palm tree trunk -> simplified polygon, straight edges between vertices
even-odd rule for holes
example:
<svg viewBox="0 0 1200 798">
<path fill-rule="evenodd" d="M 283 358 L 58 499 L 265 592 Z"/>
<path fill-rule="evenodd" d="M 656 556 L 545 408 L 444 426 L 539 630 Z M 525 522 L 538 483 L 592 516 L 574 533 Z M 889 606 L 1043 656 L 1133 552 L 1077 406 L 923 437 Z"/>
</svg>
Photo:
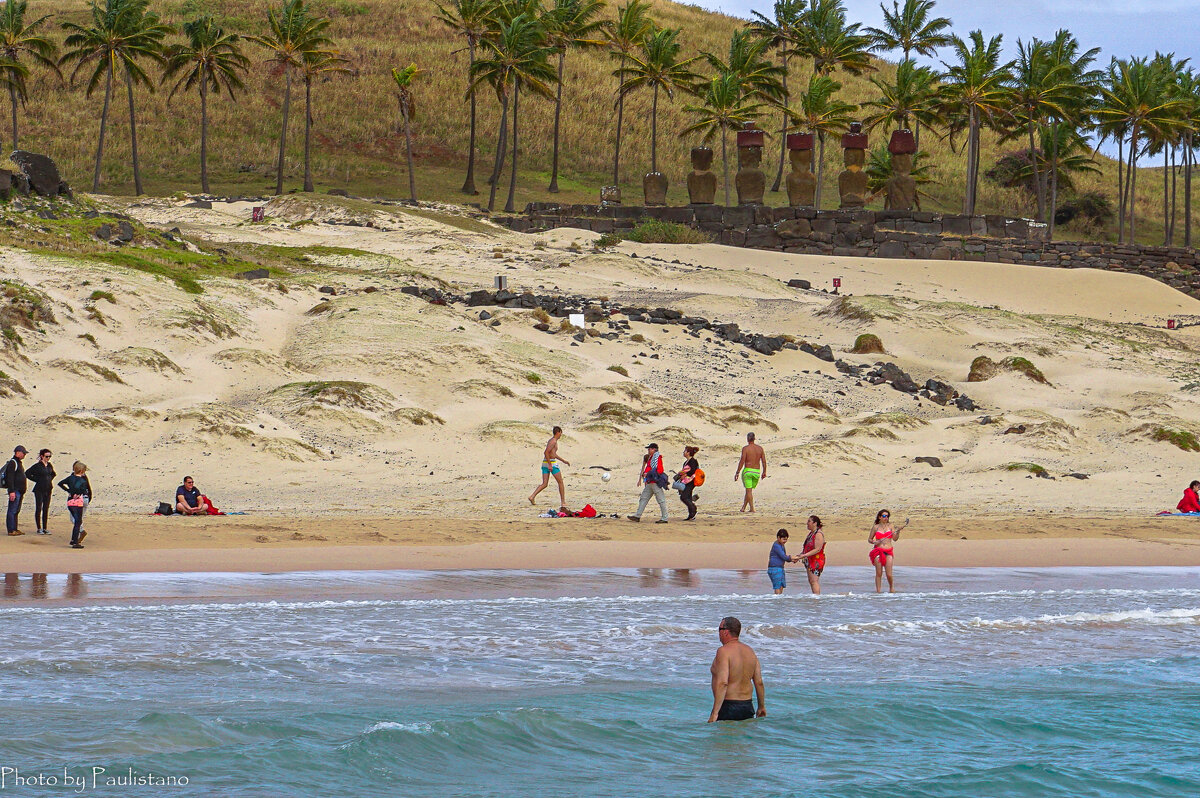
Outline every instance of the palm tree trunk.
<svg viewBox="0 0 1200 798">
<path fill-rule="evenodd" d="M 619 171 L 620 155 L 621 136 L 623 124 L 623 114 L 624 94 L 620 91 L 622 82 L 621 77 L 617 78 L 618 86 L 617 93 L 618 93 L 616 133 L 615 141 L 613 174 L 612 185 L 620 187 Z M 625 65 L 626 56 L 622 54 L 620 62 L 620 69 L 623 70 Z"/>
<path fill-rule="evenodd" d="M 552 175 L 548 189 L 549 193 L 559 193 L 558 181 L 560 121 L 565 53 L 565 48 L 559 54 L 557 75 L 558 81 L 556 96 L 553 136 Z"/>
<path fill-rule="evenodd" d="M 310 162 L 310 141 L 312 124 L 311 101 L 311 87 L 312 81 L 311 77 L 305 77 L 305 121 L 304 144 L 304 183 L 303 190 L 310 193 L 314 191 Z"/>
<path fill-rule="evenodd" d="M 1057 167 L 1058 151 L 1058 138 L 1059 122 L 1055 121 L 1052 129 L 1051 142 L 1050 181 L 1050 194 L 1048 228 L 1049 238 L 1053 240 L 1056 222 L 1058 187 L 1058 171 Z"/>
<path fill-rule="evenodd" d="M 417 203 L 413 158 L 412 153 L 411 127 L 409 114 L 405 113 L 403 117 L 405 133 L 406 151 L 406 155 L 410 195 L 411 202 Z"/>
<path fill-rule="evenodd" d="M 1118 138 L 1118 243 L 1124 243 L 1125 203 L 1126 198 L 1125 191 L 1125 182 L 1124 167 L 1125 163 L 1124 148 L 1124 136 L 1122 133 Z"/>
<path fill-rule="evenodd" d="M 475 186 L 474 175 L 476 148 L 476 95 L 474 89 L 470 89 L 470 122 L 469 145 L 467 172 L 461 191 L 465 194 L 472 195 L 479 194 Z M 470 67 L 475 63 L 475 42 L 469 38 Z"/>
<path fill-rule="evenodd" d="M 19 149 L 18 136 L 18 99 L 16 89 L 16 85 L 13 81 L 9 83 L 9 91 L 11 103 L 11 116 L 12 134 L 12 148 L 14 151 Z"/>
<path fill-rule="evenodd" d="M 724 198 L 725 206 L 729 208 L 730 200 L 729 177 L 729 167 L 727 153 L 727 130 L 722 128 L 721 132 L 722 142 L 722 156 L 724 187 Z"/>
<path fill-rule="evenodd" d="M 488 209 L 490 213 L 494 208 L 495 199 L 499 174 L 502 168 L 503 160 L 507 153 L 507 134 L 508 104 L 507 97 L 501 96 L 500 100 L 502 105 L 502 116 L 498 136 L 498 142 L 496 152 L 496 162 L 493 169 L 493 177 L 489 179 L 490 187 Z"/>
<path fill-rule="evenodd" d="M 99 131 L 93 185 L 92 189 L 93 193 L 98 192 L 100 187 L 102 156 L 105 138 L 107 117 L 111 99 L 112 89 L 113 68 L 111 62 L 106 76 L 105 94 Z"/>
<path fill-rule="evenodd" d="M 206 194 L 210 193 L 207 164 L 207 106 L 208 84 L 206 80 L 202 80 L 200 85 L 201 105 L 200 163 L 201 173 L 201 184 L 202 192 Z"/>
<path fill-rule="evenodd" d="M 1167 246 L 1169 237 L 1169 190 L 1170 182 L 1168 148 L 1164 142 L 1163 149 L 1163 225 L 1164 237 L 1163 246 Z"/>
<path fill-rule="evenodd" d="M 1173 143 L 1171 150 L 1171 187 L 1170 210 L 1170 222 L 1168 228 L 1168 246 L 1173 245 L 1175 238 L 1175 228 L 1177 212 L 1177 181 L 1178 171 L 1176 147 Z"/>
<path fill-rule="evenodd" d="M 135 195 L 139 196 L 143 194 L 143 190 L 141 181 L 137 142 L 132 79 L 130 72 L 126 68 L 126 83 L 129 107 L 130 123 L 131 151 L 135 188 Z"/>
<path fill-rule="evenodd" d="M 820 211 L 822 204 L 822 197 L 824 166 L 824 147 L 825 141 L 823 132 L 818 132 L 818 147 L 817 180 L 814 200 L 815 202 L 815 210 Z"/>
<path fill-rule="evenodd" d="M 976 172 L 976 158 L 975 154 L 978 147 L 977 137 L 978 133 L 976 111 L 973 107 L 969 111 L 969 126 L 967 148 L 967 189 L 965 194 L 964 215 L 974 215 L 975 210 Z"/>
<path fill-rule="evenodd" d="M 787 158 L 786 133 L 788 126 L 788 107 L 789 97 L 787 87 L 787 69 L 788 63 L 786 43 L 781 49 L 781 59 L 784 72 L 782 78 L 782 85 L 784 101 L 782 115 L 780 138 L 780 154 L 777 174 L 771 192 L 779 192 L 782 183 L 785 165 Z"/>
<path fill-rule="evenodd" d="M 1129 243 L 1136 243 L 1136 209 L 1135 205 L 1136 191 L 1136 180 L 1138 133 L 1136 124 L 1131 132 L 1130 161 L 1128 176 L 1130 181 L 1127 193 L 1127 203 L 1129 207 Z"/>
<path fill-rule="evenodd" d="M 657 173 L 656 148 L 656 132 L 657 110 L 659 87 L 656 83 L 654 87 L 654 92 L 652 104 L 652 135 L 651 139 L 652 153 L 652 161 L 651 172 Z"/>
<path fill-rule="evenodd" d="M 509 189 L 505 207 L 505 211 L 511 213 L 515 212 L 515 190 L 517 179 L 518 157 L 518 118 L 519 84 L 514 84 L 513 97 L 512 136 L 512 158 Z"/>
<path fill-rule="evenodd" d="M 277 178 L 275 194 L 280 196 L 283 192 L 283 179 L 285 152 L 290 105 L 291 81 L 291 70 L 285 67 L 285 94 L 282 112 L 282 121 L 277 166 Z"/>
<path fill-rule="evenodd" d="M 1035 184 L 1035 188 L 1037 207 L 1037 219 L 1040 223 L 1045 221 L 1045 200 L 1040 170 L 1038 164 L 1038 155 L 1035 148 L 1035 138 L 1034 134 L 1035 124 L 1032 117 L 1029 122 L 1028 132 L 1029 134 L 1029 151 Z"/>
<path fill-rule="evenodd" d="M 1184 156 L 1184 247 L 1192 247 L 1192 229 L 1191 206 L 1192 190 L 1191 186 L 1193 154 L 1193 142 L 1191 133 L 1187 133 L 1185 138 L 1186 144 Z"/>
</svg>

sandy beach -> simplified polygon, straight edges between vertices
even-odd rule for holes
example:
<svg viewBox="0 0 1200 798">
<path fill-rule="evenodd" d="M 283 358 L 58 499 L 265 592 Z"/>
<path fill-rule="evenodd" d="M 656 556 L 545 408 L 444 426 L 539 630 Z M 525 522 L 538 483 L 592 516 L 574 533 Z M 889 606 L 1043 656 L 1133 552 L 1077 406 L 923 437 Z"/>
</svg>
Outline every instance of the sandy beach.
<svg viewBox="0 0 1200 798">
<path fill-rule="evenodd" d="M 282 517 L 168 518 L 96 516 L 88 522 L 89 536 L 83 551 L 64 548 L 65 533 L 5 539 L 0 569 L 8 572 L 83 573 L 173 572 L 271 572 L 333 570 L 569 569 L 595 567 L 762 570 L 777 528 L 793 530 L 792 551 L 799 552 L 804 519 L 779 517 L 727 518 L 662 526 L 611 519 L 569 519 L 526 521 L 352 518 L 307 520 Z M 967 518 L 922 517 L 897 543 L 897 571 L 905 566 L 964 567 L 1135 566 L 1200 566 L 1200 521 L 1191 518 L 1127 519 L 1096 516 L 983 517 Z M 855 518 L 827 518 L 829 568 L 867 565 L 865 532 L 856 532 Z"/>
<path fill-rule="evenodd" d="M 1200 302 L 1148 278 L 1127 274 L 996 264 L 785 255 L 709 245 L 624 244 L 596 251 L 594 233 L 562 229 L 532 236 L 502 230 L 451 207 L 420 210 L 327 198 L 282 197 L 267 204 L 268 222 L 248 226 L 246 202 L 185 209 L 179 201 L 102 199 L 151 228 L 174 229 L 208 250 L 233 242 L 316 253 L 280 280 L 207 279 L 199 295 L 140 271 L 10 250 L 0 253 L 0 276 L 34 294 L 46 312 L 41 323 L 21 330 L 22 346 L 0 350 L 1 444 L 52 448 L 60 479 L 76 458 L 87 462 L 96 497 L 88 514 L 86 550 L 69 551 L 62 496 L 55 496 L 50 538 L 33 535 L 31 496 L 22 515 L 23 538 L 0 538 L 0 567 L 22 571 L 269 570 L 339 568 L 565 567 L 595 565 L 762 568 L 775 528 L 791 527 L 795 546 L 808 512 L 826 518 L 833 566 L 866 563 L 865 523 L 881 505 L 915 522 L 897 549 L 898 565 L 1198 564 L 1195 520 L 1151 517 L 1175 504 L 1200 464 L 1191 442 L 1200 431 L 1200 327 L 1165 330 L 1166 319 L 1200 317 Z M 536 515 L 559 502 L 554 484 L 529 507 L 550 427 L 561 424 L 567 506 L 623 517 L 637 506 L 636 476 L 646 442 L 659 442 L 668 468 L 678 467 L 684 445 L 695 444 L 707 475 L 696 524 L 681 524 L 683 505 L 668 491 L 672 523 L 665 527 L 614 520 L 539 520 Z M 586 335 L 542 323 L 535 309 L 433 303 L 404 289 L 435 287 L 462 295 L 490 286 L 499 274 L 515 293 L 577 297 L 595 311 Z M 624 313 L 630 306 L 659 307 L 828 350 L 835 363 L 796 348 L 765 355 L 702 329 L 652 323 Z M 220 508 L 249 514 L 201 521 L 148 516 L 188 474 Z M 771 466 L 757 493 L 758 518 L 737 515 L 742 489 L 732 476 L 747 431 L 756 431 Z M 965 410 L 866 376 L 888 362 L 921 386 L 932 380 L 970 397 L 977 407 Z M 862 333 L 878 335 L 885 352 L 853 352 Z M 822 291 L 838 276 L 848 297 Z M 797 276 L 812 281 L 811 291 L 787 286 Z M 993 365 L 967 380 L 981 356 Z"/>
</svg>

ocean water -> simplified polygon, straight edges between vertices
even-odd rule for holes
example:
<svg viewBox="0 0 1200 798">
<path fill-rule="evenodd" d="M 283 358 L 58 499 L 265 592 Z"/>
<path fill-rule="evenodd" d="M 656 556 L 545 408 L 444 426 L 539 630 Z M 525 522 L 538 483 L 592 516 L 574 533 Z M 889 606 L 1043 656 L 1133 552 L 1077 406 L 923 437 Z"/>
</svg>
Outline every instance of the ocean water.
<svg viewBox="0 0 1200 798">
<path fill-rule="evenodd" d="M 408 572 L 7 577 L 0 600 L 0 795 L 377 796 L 888 796 L 1200 796 L 1200 569 L 897 569 L 902 594 L 874 596 L 868 569 L 844 568 L 827 573 L 819 600 L 795 584 L 783 598 L 769 595 L 763 572 L 622 570 L 437 574 Z M 764 666 L 768 717 L 745 723 L 704 724 L 711 704 L 708 677 L 720 617 L 738 615 Z"/>
</svg>

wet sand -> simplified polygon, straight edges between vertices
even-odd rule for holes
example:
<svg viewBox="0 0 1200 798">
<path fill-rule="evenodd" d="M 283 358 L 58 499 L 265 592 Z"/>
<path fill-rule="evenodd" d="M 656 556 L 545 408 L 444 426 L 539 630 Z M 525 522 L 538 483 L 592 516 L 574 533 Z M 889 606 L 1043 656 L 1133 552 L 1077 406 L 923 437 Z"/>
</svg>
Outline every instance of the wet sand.
<svg viewBox="0 0 1200 798">
<path fill-rule="evenodd" d="M 601 567 L 762 569 L 777 528 L 788 528 L 793 534 L 790 550 L 800 552 L 803 536 L 803 518 L 733 516 L 664 526 L 613 519 L 567 519 L 530 522 L 431 518 L 397 519 L 367 518 L 294 519 L 276 516 L 205 518 L 167 518 L 96 515 L 88 519 L 86 549 L 69 549 L 66 529 L 47 536 L 0 537 L 0 570 L 12 572 L 65 573 L 180 572 L 275 572 L 329 570 L 547 569 Z M 1126 518 L 1087 516 L 953 518 L 923 516 L 904 532 L 896 546 L 897 567 L 1200 566 L 1200 521 L 1188 518 Z M 858 517 L 827 519 L 829 568 L 867 565 L 866 531 Z"/>
</svg>

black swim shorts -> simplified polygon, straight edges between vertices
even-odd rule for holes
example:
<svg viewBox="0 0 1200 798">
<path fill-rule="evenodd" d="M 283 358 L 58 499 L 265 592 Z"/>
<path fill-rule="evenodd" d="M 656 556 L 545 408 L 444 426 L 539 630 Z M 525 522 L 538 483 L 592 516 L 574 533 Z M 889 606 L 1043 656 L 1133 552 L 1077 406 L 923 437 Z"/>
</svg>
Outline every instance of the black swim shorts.
<svg viewBox="0 0 1200 798">
<path fill-rule="evenodd" d="M 722 704 L 717 717 L 717 721 L 739 721 L 755 718 L 755 712 L 754 705 L 752 700 L 725 700 Z"/>
</svg>

